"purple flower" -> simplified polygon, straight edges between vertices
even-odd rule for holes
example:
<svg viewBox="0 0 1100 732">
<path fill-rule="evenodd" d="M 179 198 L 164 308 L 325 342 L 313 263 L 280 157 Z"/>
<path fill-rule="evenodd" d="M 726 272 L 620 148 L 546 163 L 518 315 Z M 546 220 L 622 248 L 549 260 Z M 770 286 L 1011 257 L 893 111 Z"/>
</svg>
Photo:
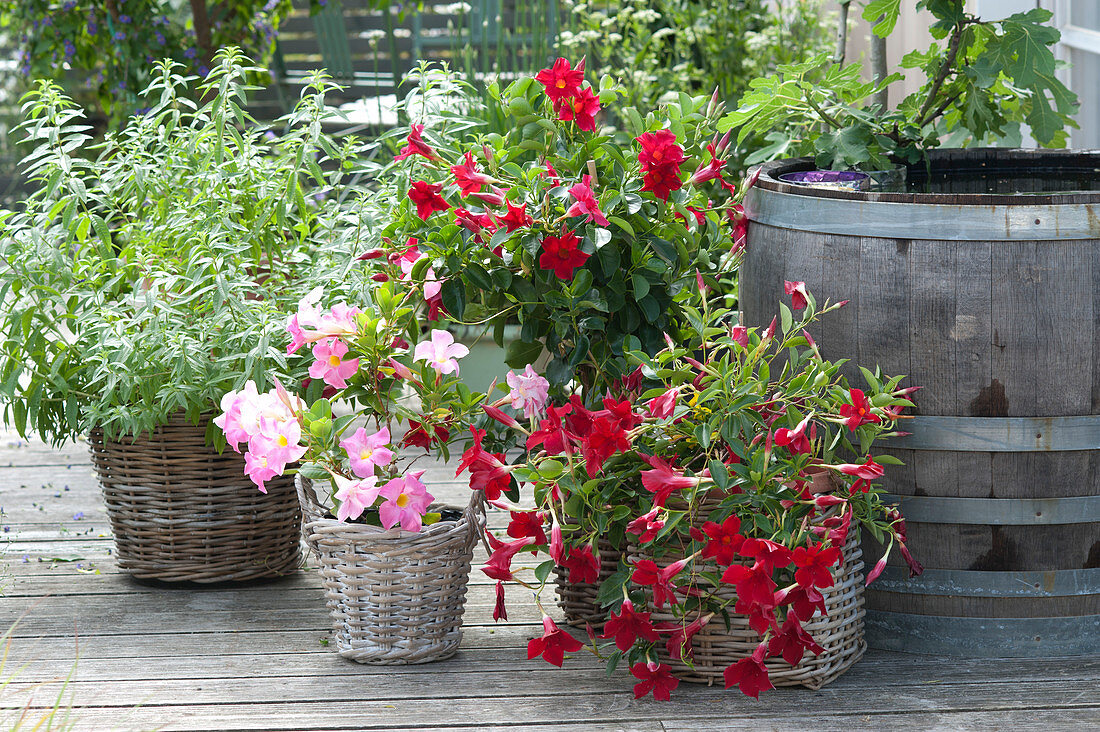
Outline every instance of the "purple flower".
<svg viewBox="0 0 1100 732">
<path fill-rule="evenodd" d="M 89 35 L 96 35 L 98 32 L 98 26 L 93 20 L 89 20 L 87 24 L 87 31 Z"/>
<path fill-rule="evenodd" d="M 130 16 L 124 14 L 119 16 L 119 21 L 124 24 L 129 24 L 132 20 Z"/>
<path fill-rule="evenodd" d="M 155 37 L 159 45 L 164 45 L 166 41 L 165 36 L 159 31 L 155 31 Z"/>
<path fill-rule="evenodd" d="M 68 11 L 74 9 L 77 3 L 73 0 L 69 0 L 63 4 L 63 10 Z"/>
<path fill-rule="evenodd" d="M 74 513 L 72 517 L 74 521 L 84 520 L 85 516 L 84 512 L 80 511 Z"/>
<path fill-rule="evenodd" d="M 193 47 L 189 47 L 184 52 L 184 56 L 190 59 L 194 59 L 197 55 L 197 50 Z"/>
<path fill-rule="evenodd" d="M 117 41 L 122 41 L 126 39 L 126 36 L 124 32 L 120 30 L 115 32 L 113 38 Z"/>
</svg>

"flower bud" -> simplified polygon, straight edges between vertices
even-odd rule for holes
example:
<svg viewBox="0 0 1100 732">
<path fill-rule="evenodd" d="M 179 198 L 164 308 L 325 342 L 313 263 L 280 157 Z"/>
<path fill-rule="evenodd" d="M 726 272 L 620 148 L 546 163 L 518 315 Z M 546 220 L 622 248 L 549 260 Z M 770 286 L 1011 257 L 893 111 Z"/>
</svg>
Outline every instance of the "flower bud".
<svg viewBox="0 0 1100 732">
<path fill-rule="evenodd" d="M 386 255 L 386 252 L 380 248 L 373 248 L 356 257 L 360 261 L 371 260 L 380 258 Z"/>
<path fill-rule="evenodd" d="M 879 577 L 886 567 L 887 556 L 884 555 L 876 564 L 874 568 L 868 573 L 866 580 L 866 585 L 870 585 L 873 581 Z"/>
<path fill-rule="evenodd" d="M 380 272 L 371 276 L 371 280 L 376 282 L 383 283 L 389 281 L 390 278 L 388 274 Z"/>
</svg>

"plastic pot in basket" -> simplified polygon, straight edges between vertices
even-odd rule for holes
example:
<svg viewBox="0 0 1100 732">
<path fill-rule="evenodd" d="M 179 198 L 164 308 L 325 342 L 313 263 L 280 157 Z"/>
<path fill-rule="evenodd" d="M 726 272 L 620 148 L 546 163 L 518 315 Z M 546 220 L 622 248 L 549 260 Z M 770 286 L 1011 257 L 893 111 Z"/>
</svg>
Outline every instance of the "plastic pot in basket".
<svg viewBox="0 0 1100 732">
<path fill-rule="evenodd" d="M 295 571 L 301 566 L 300 511 L 291 477 L 269 479 L 265 495 L 245 476 L 243 456 L 228 450 L 221 454 L 205 442 L 206 424 L 193 425 L 180 414 L 149 433 L 133 438 L 105 439 L 101 430 L 92 430 L 89 440 L 93 463 L 101 486 L 115 542 L 119 570 L 136 578 L 166 582 L 226 582 L 280 577 Z"/>
<path fill-rule="evenodd" d="M 474 544 L 485 527 L 483 494 L 476 490 L 458 520 L 443 520 L 415 532 L 337 521 L 320 503 L 310 480 L 298 476 L 298 492 L 304 515 L 304 532 L 307 543 L 318 560 L 328 606 L 331 612 L 336 647 L 341 656 L 361 663 L 380 664 L 415 664 L 445 659 L 457 652 L 462 636 L 461 627 Z"/>
</svg>

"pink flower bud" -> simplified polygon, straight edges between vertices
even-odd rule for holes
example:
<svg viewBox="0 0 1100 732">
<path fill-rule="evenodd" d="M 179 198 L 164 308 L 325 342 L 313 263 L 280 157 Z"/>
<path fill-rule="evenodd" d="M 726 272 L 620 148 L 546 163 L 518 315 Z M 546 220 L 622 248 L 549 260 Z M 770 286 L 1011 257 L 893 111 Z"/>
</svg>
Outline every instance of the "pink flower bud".
<svg viewBox="0 0 1100 732">
<path fill-rule="evenodd" d="M 870 585 L 874 580 L 878 578 L 885 569 L 887 557 L 883 556 L 876 564 L 874 568 L 868 573 L 866 580 L 866 585 Z"/>
<path fill-rule="evenodd" d="M 380 248 L 373 248 L 360 255 L 357 259 L 361 261 L 377 259 L 386 256 L 386 252 Z"/>
<path fill-rule="evenodd" d="M 556 563 L 560 564 L 564 555 L 563 538 L 561 528 L 555 517 L 552 524 L 551 535 L 551 540 L 549 546 L 549 553 L 551 557 Z"/>
<path fill-rule="evenodd" d="M 482 408 L 488 416 L 506 426 L 513 428 L 522 429 L 521 425 L 515 419 L 498 408 L 488 405 L 483 404 Z"/>
<path fill-rule="evenodd" d="M 373 281 L 383 283 L 389 281 L 390 278 L 388 274 L 379 272 L 373 275 L 369 278 Z"/>
<path fill-rule="evenodd" d="M 846 502 L 846 499 L 837 496 L 829 495 L 819 495 L 813 502 L 819 507 L 827 507 L 842 504 Z"/>
</svg>

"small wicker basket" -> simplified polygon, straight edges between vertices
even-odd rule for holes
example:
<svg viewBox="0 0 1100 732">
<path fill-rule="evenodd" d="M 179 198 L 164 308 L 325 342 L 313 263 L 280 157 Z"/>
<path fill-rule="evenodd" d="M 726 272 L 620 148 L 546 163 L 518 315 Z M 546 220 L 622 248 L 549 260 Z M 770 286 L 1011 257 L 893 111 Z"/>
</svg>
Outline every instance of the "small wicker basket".
<svg viewBox="0 0 1100 732">
<path fill-rule="evenodd" d="M 866 650 L 864 635 L 864 582 L 862 554 L 858 530 L 854 528 L 848 533 L 840 565 L 832 570 L 835 585 L 822 590 L 827 615 L 818 614 L 801 625 L 824 650 L 816 657 L 808 650 L 800 663 L 793 667 L 778 656 L 765 661 L 773 686 L 802 686 L 816 690 L 837 678 L 860 658 Z M 723 674 L 726 666 L 750 655 L 760 643 L 760 637 L 749 625 L 747 616 L 731 614 L 729 631 L 721 618 L 716 618 L 692 637 L 693 664 L 671 658 L 663 644 L 658 644 L 656 649 L 659 660 L 670 665 L 672 674 L 682 680 L 707 684 L 724 683 Z M 655 558 L 631 545 L 630 560 L 652 559 L 662 568 L 683 557 L 670 555 Z M 651 620 L 655 623 L 683 623 L 669 611 L 653 610 Z M 733 588 L 719 590 L 719 598 L 732 599 L 737 595 Z"/>
<path fill-rule="evenodd" d="M 151 432 L 130 440 L 105 440 L 101 430 L 92 430 L 89 439 L 93 463 L 100 482 L 114 538 L 119 569 L 137 578 L 171 582 L 207 583 L 280 577 L 298 570 L 302 559 L 300 533 L 301 515 L 291 477 L 268 480 L 266 496 L 244 475 L 244 458 L 230 450 L 220 454 L 205 442 L 205 422 L 193 425 L 180 414 Z"/>
<path fill-rule="evenodd" d="M 486 526 L 483 493 L 475 490 L 460 519 L 427 526 L 417 533 L 337 521 L 320 505 L 310 480 L 299 477 L 298 491 L 305 517 L 304 533 L 308 545 L 318 559 L 328 607 L 331 612 L 337 650 L 343 657 L 365 664 L 419 664 L 448 658 L 457 651 L 462 635 L 461 627 L 474 544 Z"/>
</svg>

